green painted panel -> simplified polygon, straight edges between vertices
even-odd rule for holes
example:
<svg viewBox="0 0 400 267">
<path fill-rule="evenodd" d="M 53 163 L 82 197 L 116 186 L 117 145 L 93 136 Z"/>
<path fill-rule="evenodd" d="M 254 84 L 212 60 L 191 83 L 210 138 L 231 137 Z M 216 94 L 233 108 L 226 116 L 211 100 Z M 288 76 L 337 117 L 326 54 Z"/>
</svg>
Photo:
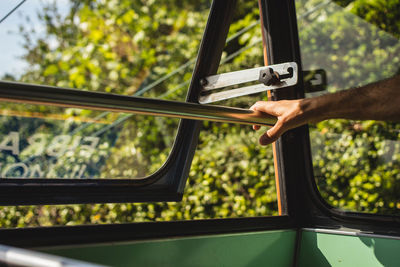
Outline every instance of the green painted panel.
<svg viewBox="0 0 400 267">
<path fill-rule="evenodd" d="M 308 231 L 303 231 L 302 234 L 301 246 L 299 258 L 299 266 L 348 266 L 350 267 L 359 266 L 367 267 L 372 266 L 385 266 L 389 267 L 396 266 L 400 266 L 400 240 L 372 237 L 353 236 L 319 233 Z"/>
<path fill-rule="evenodd" d="M 172 266 L 176 267 L 183 266 L 272 266 L 276 267 L 285 266 L 292 266 L 296 232 L 292 230 L 287 230 L 283 231 L 275 231 L 222 235 L 207 236 L 186 238 L 168 239 L 152 241 L 130 243 L 84 246 L 76 247 L 65 249 L 48 249 L 43 252 L 71 258 L 112 266 Z"/>
</svg>

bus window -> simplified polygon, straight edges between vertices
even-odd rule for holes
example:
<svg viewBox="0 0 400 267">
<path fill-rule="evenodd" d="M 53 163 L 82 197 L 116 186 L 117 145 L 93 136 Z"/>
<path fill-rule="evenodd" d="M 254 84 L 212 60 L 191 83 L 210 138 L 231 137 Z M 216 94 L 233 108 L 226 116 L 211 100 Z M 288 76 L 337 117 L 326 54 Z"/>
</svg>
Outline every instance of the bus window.
<svg viewBox="0 0 400 267">
<path fill-rule="evenodd" d="M 196 152 L 182 201 L 177 203 L 155 202 L 140 204 L 111 204 L 51 206 L 31 206 L 3 207 L 1 211 L 4 219 L 3 227 L 21 227 L 154 221 L 164 221 L 269 216 L 278 214 L 273 157 L 271 148 L 262 147 L 257 144 L 258 134 L 251 130 L 251 126 L 204 122 Z M 5 153 L 13 159 L 12 141 L 18 138 L 20 143 L 18 156 L 25 160 L 25 155 L 40 154 L 38 161 L 45 158 L 58 156 L 64 160 L 57 164 L 63 173 L 59 175 L 47 175 L 43 168 L 32 171 L 23 172 L 25 168 L 15 167 L 5 172 L 11 178 L 41 174 L 41 178 L 95 178 L 140 178 L 157 170 L 167 159 L 169 149 L 174 141 L 179 144 L 182 140 L 174 140 L 175 131 L 178 121 L 174 119 L 166 119 L 97 112 L 85 110 L 11 104 L 9 110 L 18 110 L 19 113 L 5 114 L 4 118 L 22 122 L 14 124 L 17 129 L 24 121 L 28 127 L 22 135 L 15 129 L 2 134 Z M 257 2 L 251 4 L 241 3 L 237 9 L 218 72 L 225 72 L 260 66 L 263 64 L 262 47 Z M 187 56 L 188 62 L 180 58 L 178 62 L 173 61 L 171 66 L 156 67 L 156 62 L 150 62 L 154 69 L 146 68 L 148 72 L 142 88 L 143 96 L 174 100 L 180 100 L 186 91 L 191 75 L 186 73 L 187 68 L 194 65 L 194 61 L 189 61 L 192 54 L 183 47 L 179 47 L 172 54 L 160 52 L 156 55 L 164 59 L 173 58 L 175 52 Z M 227 101 L 224 105 L 247 108 L 258 99 L 267 97 L 265 93 Z M 169 43 L 174 41 L 167 38 L 184 38 L 183 42 L 190 42 L 189 48 L 195 47 L 201 38 L 195 41 L 197 31 L 191 32 L 186 32 L 165 38 Z M 198 14 L 180 14 L 182 21 L 174 21 L 173 25 L 192 24 L 197 15 L 205 20 L 204 12 L 201 8 Z M 91 143 L 94 148 L 96 156 L 85 160 L 78 157 L 69 157 L 81 153 L 82 145 L 87 150 Z M 73 167 L 68 174 L 61 169 L 69 165 L 78 167 L 77 162 L 87 167 L 76 171 L 83 176 L 75 176 Z M 97 5 L 87 7 L 83 4 L 77 8 L 90 15 Z M 35 113 L 39 108 L 43 117 L 37 118 L 27 115 Z M 45 146 L 36 145 L 38 152 L 29 144 L 42 141 Z M 56 120 L 64 114 L 70 114 L 67 120 Z M 205 26 L 196 20 L 196 27 Z M 145 89 L 152 84 L 157 87 L 153 89 Z M 173 77 L 165 73 L 177 73 Z M 162 78 L 159 84 L 156 77 Z M 167 75 L 157 76 L 159 72 Z M 203 4 L 193 4 L 199 7 Z M 181 5 L 174 3 L 177 8 Z"/>
<path fill-rule="evenodd" d="M 328 120 L 314 125 L 310 125 L 310 134 L 315 180 L 321 195 L 328 204 L 341 209 L 362 212 L 385 214 L 399 214 L 400 204 L 399 192 L 400 188 L 399 178 L 400 172 L 400 125 L 395 123 L 379 121 Z M 399 72 L 400 68 L 400 33 L 393 23 L 398 23 L 398 16 L 394 15 L 393 19 L 380 23 L 370 16 L 368 12 L 380 12 L 380 8 L 369 6 L 367 2 L 357 3 L 342 7 L 335 2 L 345 3 L 341 1 L 297 0 L 299 35 L 303 69 L 322 69 L 327 73 L 328 91 L 333 92 L 363 85 L 388 78 Z M 308 93 L 308 97 L 325 93 L 323 92 Z M 306 16 L 301 16 L 301 10 L 309 10 Z"/>
</svg>

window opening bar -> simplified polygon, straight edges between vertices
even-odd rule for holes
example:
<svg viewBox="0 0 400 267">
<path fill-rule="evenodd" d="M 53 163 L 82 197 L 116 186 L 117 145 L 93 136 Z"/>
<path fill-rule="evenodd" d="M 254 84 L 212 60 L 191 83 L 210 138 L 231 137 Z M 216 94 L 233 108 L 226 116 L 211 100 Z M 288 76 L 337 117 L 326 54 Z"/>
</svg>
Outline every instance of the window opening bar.
<svg viewBox="0 0 400 267">
<path fill-rule="evenodd" d="M 258 125 L 271 126 L 276 122 L 276 118 L 246 109 L 233 108 L 220 106 L 202 105 L 193 103 L 153 99 L 103 93 L 45 86 L 20 84 L 22 83 L 0 82 L 0 101 L 35 104 L 42 105 L 50 105 L 64 107 L 68 107 L 128 113 L 161 116 L 199 120 L 205 120 L 221 122 L 237 123 L 251 125 L 257 124 Z"/>
</svg>

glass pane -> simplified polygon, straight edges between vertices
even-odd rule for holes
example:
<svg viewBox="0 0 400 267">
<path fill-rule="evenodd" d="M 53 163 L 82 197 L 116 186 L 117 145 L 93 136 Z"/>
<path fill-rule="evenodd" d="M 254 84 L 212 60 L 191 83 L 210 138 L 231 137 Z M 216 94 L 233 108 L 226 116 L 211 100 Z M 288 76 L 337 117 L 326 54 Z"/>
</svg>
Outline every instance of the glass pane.
<svg viewBox="0 0 400 267">
<path fill-rule="evenodd" d="M 129 179 L 142 178 L 148 176 L 160 168 L 167 158 L 173 143 L 178 120 L 166 118 L 94 111 L 80 109 L 8 104 L 2 103 L 0 113 L 0 177 L 5 178 L 71 178 L 80 179 L 103 178 L 124 178 Z"/>
<path fill-rule="evenodd" d="M 191 171 L 192 175 L 187 188 L 187 193 L 194 195 L 187 198 L 203 202 L 201 208 L 194 215 L 198 218 L 208 218 L 203 216 L 204 210 L 211 214 L 213 218 L 242 217 L 265 216 L 278 215 L 277 197 L 276 193 L 273 151 L 271 146 L 263 147 L 258 144 L 258 139 L 265 127 L 255 133 L 250 126 L 205 122 L 200 135 L 198 147 Z M 257 1 L 238 3 L 234 20 L 230 28 L 228 39 L 219 68 L 217 73 L 224 73 L 264 66 L 263 57 L 263 47 L 261 35 L 258 5 Z M 243 108 L 248 108 L 257 101 L 267 99 L 267 92 L 259 93 L 230 99 L 214 103 L 219 105 Z M 246 86 L 250 84 L 241 84 L 236 87 Z"/>
<path fill-rule="evenodd" d="M 336 1 L 302 0 L 296 2 L 303 69 L 308 70 L 322 69 L 327 75 L 327 90 L 308 93 L 306 97 L 343 90 L 381 80 L 392 76 L 400 71 L 400 32 L 398 27 L 400 20 L 398 9 L 390 7 L 389 2 L 367 1 Z M 333 206 L 354 211 L 388 214 L 400 214 L 400 124 L 377 121 L 329 120 L 310 126 L 310 134 L 315 178 L 321 194 L 326 201 Z"/>
<path fill-rule="evenodd" d="M 74 1 L 31 0 L 24 3 L 1 23 L 0 32 L 1 41 L 0 50 L 8 52 L 0 54 L 0 80 L 14 80 L 31 83 L 129 95 L 139 95 L 157 98 L 164 94 L 173 94 L 176 100 L 184 100 L 187 87 L 180 85 L 190 79 L 198 48 L 206 22 L 210 5 L 210 0 L 189 2 L 171 1 L 108 1 L 104 0 L 90 1 Z M 19 1 L 0 1 L 0 16 L 4 16 L 17 5 Z"/>
<path fill-rule="evenodd" d="M 209 11 L 210 1 L 185 2 L 173 1 L 74 1 L 30 0 L 17 7 L 17 1 L 1 1 L 0 6 L 0 19 L 4 18 L 0 26 L 0 49 L 8 53 L 0 53 L 0 80 L 14 81 L 128 95 L 170 99 L 184 101 L 198 49 Z M 74 178 L 78 179 L 101 178 L 141 178 L 151 175 L 164 164 L 172 146 L 178 123 L 177 119 L 160 118 L 84 110 L 55 108 L 40 106 L 0 103 L 2 109 L 0 127 L 0 176 L 4 178 L 18 177 L 23 178 Z M 16 6 L 15 11 L 6 16 Z"/>
</svg>

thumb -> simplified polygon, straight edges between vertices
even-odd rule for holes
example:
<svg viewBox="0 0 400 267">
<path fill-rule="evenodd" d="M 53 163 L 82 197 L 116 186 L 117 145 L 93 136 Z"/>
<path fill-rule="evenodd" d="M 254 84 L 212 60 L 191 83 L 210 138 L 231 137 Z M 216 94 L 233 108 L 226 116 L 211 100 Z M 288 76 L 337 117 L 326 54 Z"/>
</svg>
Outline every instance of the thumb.
<svg viewBox="0 0 400 267">
<path fill-rule="evenodd" d="M 281 123 L 278 121 L 275 125 L 262 135 L 259 139 L 259 143 L 264 146 L 272 143 L 276 141 L 284 132 L 284 130 Z"/>
</svg>

